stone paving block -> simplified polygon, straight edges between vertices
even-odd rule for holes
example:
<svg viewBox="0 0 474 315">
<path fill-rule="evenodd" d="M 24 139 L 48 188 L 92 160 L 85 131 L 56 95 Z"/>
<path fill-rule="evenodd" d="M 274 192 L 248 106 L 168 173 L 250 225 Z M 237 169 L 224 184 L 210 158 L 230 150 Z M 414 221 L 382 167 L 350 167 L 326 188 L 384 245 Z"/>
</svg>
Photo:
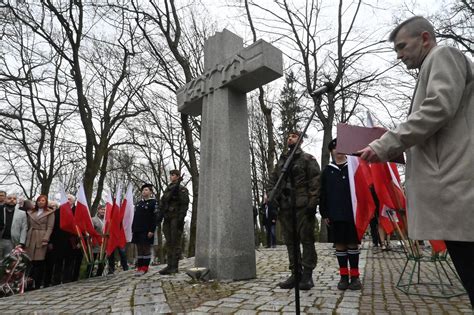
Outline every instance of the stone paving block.
<svg viewBox="0 0 474 315">
<path fill-rule="evenodd" d="M 206 306 L 211 306 L 211 307 L 220 305 L 221 304 L 223 303 L 220 301 L 207 301 L 205 302 L 201 305 Z"/>
<path fill-rule="evenodd" d="M 338 307 L 335 312 L 337 313 L 335 314 L 357 314 L 359 313 L 357 309 L 341 307 Z"/>
<path fill-rule="evenodd" d="M 239 303 L 238 303 L 225 302 L 220 305 L 219 306 L 219 307 L 228 308 L 233 308 L 237 309 L 239 308 L 241 304 Z"/>
<path fill-rule="evenodd" d="M 256 309 L 259 311 L 267 311 L 278 312 L 284 307 L 280 305 L 275 305 L 265 304 L 260 306 Z"/>
<path fill-rule="evenodd" d="M 233 296 L 231 297 L 220 299 L 221 302 L 238 303 L 240 303 L 244 301 L 244 299 L 240 298 L 235 298 L 237 297 Z"/>
<path fill-rule="evenodd" d="M 192 313 L 199 312 L 206 313 L 210 311 L 213 307 L 204 306 L 200 306 L 200 307 L 193 309 Z"/>
<path fill-rule="evenodd" d="M 212 313 L 214 313 L 229 314 L 238 311 L 238 309 L 232 308 L 217 307 L 212 309 L 209 311 Z"/>
<path fill-rule="evenodd" d="M 236 312 L 233 314 L 238 315 L 253 315 L 258 314 L 258 313 L 257 311 L 247 310 L 240 310 Z M 259 313 L 259 314 L 263 314 L 261 313 Z"/>
</svg>

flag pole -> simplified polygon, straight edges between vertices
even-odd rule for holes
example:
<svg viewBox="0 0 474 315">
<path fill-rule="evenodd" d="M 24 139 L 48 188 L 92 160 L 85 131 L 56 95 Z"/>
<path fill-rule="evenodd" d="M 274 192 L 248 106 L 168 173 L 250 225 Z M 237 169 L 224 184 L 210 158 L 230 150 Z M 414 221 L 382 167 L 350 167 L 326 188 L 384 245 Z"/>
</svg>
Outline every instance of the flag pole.
<svg viewBox="0 0 474 315">
<path fill-rule="evenodd" d="M 94 262 L 93 261 L 92 244 L 90 235 L 87 232 L 86 235 L 86 244 L 88 248 L 88 252 L 90 260 L 90 263 Z"/>
<path fill-rule="evenodd" d="M 91 263 L 90 262 L 87 252 L 85 248 L 84 241 L 84 239 L 77 225 L 77 223 L 75 226 L 77 234 L 80 240 L 81 248 L 82 250 L 87 263 Z"/>
<path fill-rule="evenodd" d="M 400 228 L 397 222 L 396 223 L 390 213 L 389 215 L 393 225 L 394 224 L 407 249 L 411 250 L 411 252 L 412 256 L 417 257 L 421 254 L 420 253 L 416 246 L 413 243 L 408 237 L 409 236 L 405 237 Z M 396 203 L 397 209 L 395 209 L 396 212 L 400 214 L 405 225 L 407 227 L 405 216 L 401 213 L 400 209 L 402 209 L 401 202 L 395 190 L 393 182 L 389 185 L 389 191 Z M 387 163 L 388 167 L 391 167 L 388 165 Z"/>
</svg>

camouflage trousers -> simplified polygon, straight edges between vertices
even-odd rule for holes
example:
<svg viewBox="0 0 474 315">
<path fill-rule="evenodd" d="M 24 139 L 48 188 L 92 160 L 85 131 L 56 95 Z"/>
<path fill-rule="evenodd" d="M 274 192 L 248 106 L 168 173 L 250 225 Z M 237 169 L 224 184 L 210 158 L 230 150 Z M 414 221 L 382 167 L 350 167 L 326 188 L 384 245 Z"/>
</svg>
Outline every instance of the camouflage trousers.
<svg viewBox="0 0 474 315">
<path fill-rule="evenodd" d="M 299 238 L 299 243 L 302 247 L 302 255 L 300 250 L 298 250 L 298 259 L 300 268 L 302 267 L 313 270 L 316 266 L 317 262 L 317 254 L 315 248 L 315 237 L 314 235 L 315 231 L 316 217 L 313 215 L 308 215 L 305 208 L 296 208 L 297 220 L 297 228 L 296 233 Z M 293 226 L 292 210 L 288 209 L 281 209 L 278 215 L 281 225 L 285 244 L 287 248 L 289 261 L 289 266 L 290 270 L 294 270 L 295 263 L 294 256 L 294 237 L 295 233 Z"/>
<path fill-rule="evenodd" d="M 163 231 L 166 241 L 166 246 L 168 262 L 168 265 L 173 265 L 177 267 L 179 259 L 181 255 L 181 243 L 184 223 L 177 216 L 165 217 L 163 223 Z"/>
</svg>

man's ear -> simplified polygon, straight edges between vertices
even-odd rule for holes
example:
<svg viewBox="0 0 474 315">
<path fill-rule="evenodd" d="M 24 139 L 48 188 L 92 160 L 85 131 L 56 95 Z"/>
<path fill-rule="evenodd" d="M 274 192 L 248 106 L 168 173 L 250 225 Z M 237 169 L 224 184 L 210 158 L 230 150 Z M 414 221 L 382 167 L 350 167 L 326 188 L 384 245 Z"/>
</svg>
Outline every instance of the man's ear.
<svg viewBox="0 0 474 315">
<path fill-rule="evenodd" d="M 433 39 L 430 34 L 429 32 L 425 31 L 421 33 L 422 43 L 423 41 L 423 46 L 426 46 L 424 47 L 431 45 L 431 42 Z"/>
</svg>

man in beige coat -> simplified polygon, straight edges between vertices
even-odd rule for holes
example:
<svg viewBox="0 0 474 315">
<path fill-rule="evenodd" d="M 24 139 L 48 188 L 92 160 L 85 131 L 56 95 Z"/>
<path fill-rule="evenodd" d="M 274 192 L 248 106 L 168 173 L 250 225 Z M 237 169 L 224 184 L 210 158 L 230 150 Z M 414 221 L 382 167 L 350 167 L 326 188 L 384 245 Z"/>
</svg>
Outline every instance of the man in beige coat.
<svg viewBox="0 0 474 315">
<path fill-rule="evenodd" d="M 409 233 L 411 238 L 425 240 L 445 240 L 452 260 L 469 295 L 472 305 L 474 305 L 474 110 L 474 96 L 473 63 L 457 49 L 445 46 L 437 46 L 433 26 L 423 17 L 415 16 L 405 21 L 395 28 L 388 39 L 393 42 L 397 57 L 410 69 L 420 69 L 408 118 L 395 129 L 387 132 L 383 137 L 371 143 L 360 152 L 362 158 L 370 162 L 386 161 L 407 151 L 406 183 Z"/>
</svg>

